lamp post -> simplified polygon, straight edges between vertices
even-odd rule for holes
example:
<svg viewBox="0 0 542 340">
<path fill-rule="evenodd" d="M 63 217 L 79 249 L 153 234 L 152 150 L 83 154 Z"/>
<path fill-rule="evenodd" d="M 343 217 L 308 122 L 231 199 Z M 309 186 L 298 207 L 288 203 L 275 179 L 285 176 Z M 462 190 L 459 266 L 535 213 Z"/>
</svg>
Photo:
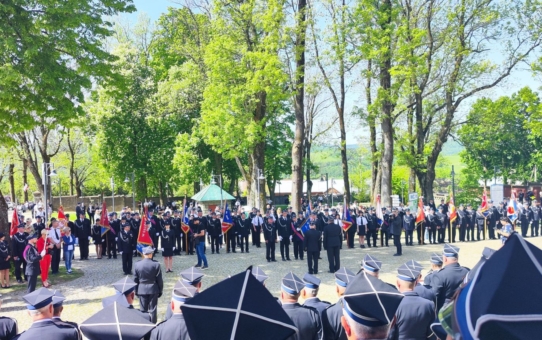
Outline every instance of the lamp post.
<svg viewBox="0 0 542 340">
<path fill-rule="evenodd" d="M 48 219 L 48 196 L 47 187 L 49 182 L 48 177 L 53 177 L 57 175 L 56 170 L 54 170 L 54 164 L 52 163 L 43 163 L 42 166 L 42 182 L 44 189 L 44 218 L 45 224 Z M 48 173 L 49 169 L 52 172 Z"/>
<path fill-rule="evenodd" d="M 265 179 L 264 175 L 263 174 L 263 170 L 258 168 L 255 168 L 256 177 L 257 185 L 257 208 L 260 209 L 260 181 Z"/>
<path fill-rule="evenodd" d="M 277 183 L 279 187 L 279 191 L 278 189 L 279 193 L 278 191 L 279 197 L 281 192 L 280 187 L 282 183 L 281 180 L 278 180 Z"/>
<path fill-rule="evenodd" d="M 112 193 L 112 208 L 113 208 L 112 210 L 114 213 L 115 209 L 115 205 L 114 192 L 114 188 L 115 184 L 114 181 L 114 177 L 112 177 L 110 178 L 110 182 Z"/>
<path fill-rule="evenodd" d="M 131 181 L 132 187 L 132 192 L 133 206 L 133 210 L 135 213 L 135 174 L 136 173 L 132 172 L 128 174 L 127 174 L 125 179 L 124 182 L 127 183 Z M 131 177 L 130 179 L 128 176 L 129 174 Z"/>
<path fill-rule="evenodd" d="M 452 194 L 454 197 L 455 200 L 455 176 L 454 165 L 452 165 L 451 175 L 452 179 Z"/>
<path fill-rule="evenodd" d="M 401 203 L 404 204 L 404 189 L 405 181 L 403 180 L 401 180 L 401 189 L 402 193 L 401 198 Z"/>
<path fill-rule="evenodd" d="M 325 173 L 325 180 L 323 176 L 322 175 L 320 180 L 321 182 L 325 181 L 326 183 L 326 203 L 328 202 L 327 195 L 328 197 L 329 190 L 328 173 Z"/>
<path fill-rule="evenodd" d="M 222 184 L 222 178 L 221 174 L 215 175 L 212 172 L 211 179 L 211 184 L 212 184 L 216 185 L 216 181 L 215 178 L 218 178 L 219 182 L 220 189 L 221 205 L 221 209 L 223 209 L 224 205 L 223 206 L 223 201 Z"/>
</svg>

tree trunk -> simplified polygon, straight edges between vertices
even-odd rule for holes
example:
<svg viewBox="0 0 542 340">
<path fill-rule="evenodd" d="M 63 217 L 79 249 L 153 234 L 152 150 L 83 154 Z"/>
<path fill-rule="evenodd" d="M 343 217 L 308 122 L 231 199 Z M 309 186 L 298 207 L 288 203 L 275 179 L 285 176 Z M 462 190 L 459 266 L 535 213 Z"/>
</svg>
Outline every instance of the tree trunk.
<svg viewBox="0 0 542 340">
<path fill-rule="evenodd" d="M 383 138 L 381 165 L 381 201 L 383 206 L 391 206 L 392 182 L 392 170 L 394 153 L 393 126 L 392 117 L 393 105 L 389 97 L 389 93 L 391 89 L 391 75 L 390 71 L 392 66 L 390 52 L 392 48 L 392 39 L 389 39 L 389 44 L 386 48 L 387 52 L 385 52 L 380 68 L 380 87 L 386 94 L 381 106 L 382 113 L 381 122 L 381 131 Z M 383 10 L 388 12 L 388 18 L 386 22 L 382 24 L 382 30 L 391 30 L 392 8 L 391 0 L 383 0 Z"/>
<path fill-rule="evenodd" d="M 3 194 L 1 190 L 0 191 L 0 232 L 4 233 L 4 235 L 7 235 L 6 239 L 9 239 L 10 231 L 10 224 L 8 218 L 8 206 Z"/>
<path fill-rule="evenodd" d="M 14 172 L 14 164 L 9 164 L 9 177 L 10 189 L 11 199 L 14 204 L 17 202 L 16 197 L 15 187 Z"/>
<path fill-rule="evenodd" d="M 23 185 L 29 184 L 28 183 L 28 176 L 27 172 L 28 172 L 27 164 L 25 160 L 23 160 Z M 28 193 L 29 189 L 27 189 L 27 190 L 23 192 L 24 196 L 24 201 L 26 202 L 30 201 L 28 199 Z"/>
<path fill-rule="evenodd" d="M 261 209 L 265 209 L 266 205 L 265 199 L 266 197 L 266 180 L 261 178 L 256 170 L 260 169 L 262 175 L 265 173 L 265 141 L 263 141 L 258 143 L 254 146 L 252 156 L 254 165 L 252 169 L 252 176 L 255 180 L 257 186 L 253 188 L 254 206 L 258 207 Z"/>
<path fill-rule="evenodd" d="M 379 171 L 379 161 L 377 144 L 376 119 L 374 114 L 369 112 L 367 118 L 368 123 L 370 131 L 370 141 L 371 163 L 371 188 L 370 192 L 372 197 L 370 198 L 371 202 L 375 202 L 376 195 L 380 193 L 380 179 L 378 175 Z M 366 95 L 367 107 L 372 106 L 372 93 L 371 95 L 372 77 L 371 73 L 372 67 L 372 60 L 370 59 L 368 60 L 367 71 Z"/>
<path fill-rule="evenodd" d="M 305 62 L 306 22 L 306 12 L 307 0 L 298 0 L 298 9 L 296 26 L 297 30 L 295 46 L 296 55 L 295 86 L 296 91 L 294 100 L 295 120 L 295 132 L 294 141 L 292 145 L 292 196 L 291 203 L 294 211 L 300 211 L 300 202 L 302 197 L 303 183 L 303 149 L 305 126 L 304 98 Z"/>
<path fill-rule="evenodd" d="M 312 186 L 312 182 L 310 174 L 311 170 L 310 164 L 311 160 L 311 144 L 309 140 L 307 140 L 305 144 L 305 155 L 306 169 L 307 193 L 307 199 L 312 201 L 311 198 Z"/>
</svg>

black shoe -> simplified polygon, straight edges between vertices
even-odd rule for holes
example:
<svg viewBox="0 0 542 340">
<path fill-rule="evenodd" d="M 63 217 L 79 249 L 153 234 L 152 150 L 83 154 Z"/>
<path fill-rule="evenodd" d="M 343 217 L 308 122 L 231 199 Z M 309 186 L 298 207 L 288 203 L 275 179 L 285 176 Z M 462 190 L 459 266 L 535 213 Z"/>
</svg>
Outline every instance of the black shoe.
<svg viewBox="0 0 542 340">
<path fill-rule="evenodd" d="M 271 261 L 273 262 L 277 262 L 276 259 L 272 259 Z"/>
<path fill-rule="evenodd" d="M 23 281 L 19 279 L 18 281 L 17 279 L 17 283 L 22 284 L 23 282 Z"/>
<path fill-rule="evenodd" d="M 402 254 L 395 254 L 392 256 L 402 256 Z"/>
<path fill-rule="evenodd" d="M 247 253 L 249 253 L 248 249 L 246 252 Z"/>
<path fill-rule="evenodd" d="M 314 274 L 313 271 L 309 271 L 309 274 L 312 275 Z"/>
<path fill-rule="evenodd" d="M 199 265 L 198 264 L 194 265 L 195 268 L 199 268 L 203 265 Z"/>
<path fill-rule="evenodd" d="M 209 268 L 208 266 L 203 266 L 202 265 L 201 270 L 205 270 Z"/>
<path fill-rule="evenodd" d="M 271 260 L 267 260 L 267 262 L 271 262 Z"/>
<path fill-rule="evenodd" d="M 329 273 L 334 273 L 334 272 L 330 270 L 330 271 L 327 272 Z"/>
<path fill-rule="evenodd" d="M 282 258 L 282 261 L 286 261 L 286 259 L 284 258 Z"/>
<path fill-rule="evenodd" d="M 287 261 L 291 261 L 291 259 L 289 258 L 287 258 Z"/>
<path fill-rule="evenodd" d="M 365 245 L 361 245 L 361 248 L 365 248 Z"/>
</svg>

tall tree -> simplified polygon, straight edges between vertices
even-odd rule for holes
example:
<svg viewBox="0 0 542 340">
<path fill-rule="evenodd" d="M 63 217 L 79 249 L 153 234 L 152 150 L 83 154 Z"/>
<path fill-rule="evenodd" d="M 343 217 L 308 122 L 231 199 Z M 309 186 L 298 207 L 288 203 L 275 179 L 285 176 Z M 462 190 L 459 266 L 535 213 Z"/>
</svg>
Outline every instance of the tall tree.
<svg viewBox="0 0 542 340">
<path fill-rule="evenodd" d="M 14 1 L 2 1 L 0 8 L 0 30 L 2 34 L 0 41 L 0 67 L 2 75 L 0 79 L 0 128 L 11 133 L 19 133 L 40 124 L 43 118 L 50 118 L 62 122 L 84 112 L 80 104 L 84 101 L 84 92 L 92 87 L 91 78 L 111 78 L 109 62 L 114 59 L 106 50 L 102 43 L 112 34 L 109 18 L 119 13 L 136 10 L 129 0 L 106 0 L 88 1 L 84 0 L 66 1 L 45 1 L 18 0 Z M 7 142 L 10 136 L 4 133 L 0 138 L 0 142 Z"/>
<path fill-rule="evenodd" d="M 331 0 L 323 3 L 324 8 L 331 20 L 329 26 L 322 31 L 330 33 L 322 35 L 325 38 L 320 38 L 315 29 L 315 23 L 312 24 L 312 31 L 316 62 L 321 73 L 326 87 L 331 95 L 338 118 L 340 135 L 340 149 L 342 165 L 342 173 L 344 182 L 345 198 L 348 203 L 351 200 L 346 139 L 346 130 L 345 115 L 347 92 L 347 76 L 360 60 L 357 56 L 357 51 L 352 45 L 349 39 L 353 34 L 353 28 L 351 18 L 351 8 L 347 5 L 345 0 L 339 2 Z M 325 40 L 329 46 L 329 50 L 323 52 L 319 47 L 319 40 Z"/>
<path fill-rule="evenodd" d="M 270 1 L 252 0 L 241 2 L 225 0 L 216 3 L 211 41 L 205 51 L 205 62 L 207 66 L 209 80 L 205 90 L 200 121 L 196 128 L 207 144 L 226 158 L 239 160 L 243 155 L 248 155 L 248 162 L 246 166 L 238 162 L 240 171 L 248 185 L 250 204 L 264 206 L 265 184 L 260 175 L 265 172 L 265 127 L 270 115 L 281 112 L 277 108 L 289 97 L 285 90 L 287 79 L 278 55 L 281 42 L 281 26 L 284 21 L 284 0 L 274 0 Z"/>
<path fill-rule="evenodd" d="M 300 211 L 300 204 L 303 188 L 303 160 L 305 125 L 305 65 L 306 43 L 307 17 L 308 8 L 306 0 L 297 0 L 297 9 L 293 11 L 296 17 L 294 51 L 295 59 L 295 70 L 293 82 L 294 94 L 295 128 L 295 134 L 291 152 L 292 168 L 292 204 L 294 211 Z"/>
</svg>

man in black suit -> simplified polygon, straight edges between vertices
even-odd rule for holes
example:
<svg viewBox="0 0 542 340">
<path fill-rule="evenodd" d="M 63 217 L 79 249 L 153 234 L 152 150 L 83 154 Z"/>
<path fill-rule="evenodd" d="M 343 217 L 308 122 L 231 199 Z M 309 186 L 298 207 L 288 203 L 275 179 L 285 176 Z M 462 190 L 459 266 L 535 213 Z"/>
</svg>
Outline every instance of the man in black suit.
<svg viewBox="0 0 542 340">
<path fill-rule="evenodd" d="M 275 224 L 272 216 L 269 216 L 264 223 L 263 228 L 264 239 L 266 244 L 266 258 L 268 262 L 276 262 L 275 257 L 275 244 L 277 240 L 277 233 Z"/>
<path fill-rule="evenodd" d="M 321 234 L 316 228 L 316 224 L 313 220 L 310 223 L 310 229 L 305 233 L 303 243 L 304 248 L 307 253 L 307 257 L 308 269 L 309 274 L 318 274 L 318 260 L 320 255 L 321 247 Z"/>
<path fill-rule="evenodd" d="M 402 254 L 401 236 L 403 228 L 403 216 L 399 214 L 398 208 L 393 208 L 390 218 L 391 233 L 392 233 L 394 241 L 394 246 L 395 244 L 397 253 L 393 256 L 401 256 Z"/>
<path fill-rule="evenodd" d="M 45 223 L 42 222 L 42 217 L 43 216 L 39 215 L 34 219 L 36 219 L 36 223 L 33 224 L 33 226 L 34 230 L 37 235 L 41 235 L 41 231 L 46 228 Z"/>
<path fill-rule="evenodd" d="M 246 217 L 244 212 L 240 212 L 238 219 L 236 220 L 238 233 L 240 242 L 239 244 L 241 249 L 241 253 L 245 252 L 249 253 L 249 244 L 248 237 L 252 228 L 252 223 L 251 219 L 245 218 Z"/>
<path fill-rule="evenodd" d="M 77 230 L 76 236 L 77 236 L 79 241 L 80 257 L 81 260 L 88 260 L 89 248 L 89 242 L 91 238 L 91 225 L 89 220 L 85 218 L 85 213 L 83 212 L 79 214 L 79 219 L 75 221 L 76 230 Z"/>
<path fill-rule="evenodd" d="M 289 254 L 289 248 L 290 242 L 292 238 L 292 233 L 290 217 L 285 209 L 280 217 L 276 221 L 277 232 L 279 236 L 281 257 L 283 261 L 290 261 Z"/>
<path fill-rule="evenodd" d="M 216 252 L 218 255 L 219 253 L 220 248 L 219 243 L 219 238 L 222 232 L 220 219 L 218 219 L 215 212 L 211 212 L 211 218 L 208 222 L 208 226 L 207 230 L 211 237 L 211 249 L 213 255 Z"/>
<path fill-rule="evenodd" d="M 157 319 L 157 306 L 158 298 L 162 296 L 163 290 L 163 282 L 160 264 L 156 261 L 152 259 L 155 250 L 151 247 L 147 247 L 143 249 L 143 255 L 144 259 L 139 261 L 135 264 L 134 275 L 134 282 L 137 284 L 136 289 L 136 295 L 139 296 L 140 306 L 140 311 L 151 314 L 151 322 L 156 323 Z"/>
<path fill-rule="evenodd" d="M 324 235 L 323 244 L 324 248 L 327 252 L 327 254 L 329 265 L 329 273 L 335 273 L 340 267 L 340 250 L 342 246 L 342 227 L 331 218 L 328 218 L 328 224 L 324 228 Z"/>
</svg>

